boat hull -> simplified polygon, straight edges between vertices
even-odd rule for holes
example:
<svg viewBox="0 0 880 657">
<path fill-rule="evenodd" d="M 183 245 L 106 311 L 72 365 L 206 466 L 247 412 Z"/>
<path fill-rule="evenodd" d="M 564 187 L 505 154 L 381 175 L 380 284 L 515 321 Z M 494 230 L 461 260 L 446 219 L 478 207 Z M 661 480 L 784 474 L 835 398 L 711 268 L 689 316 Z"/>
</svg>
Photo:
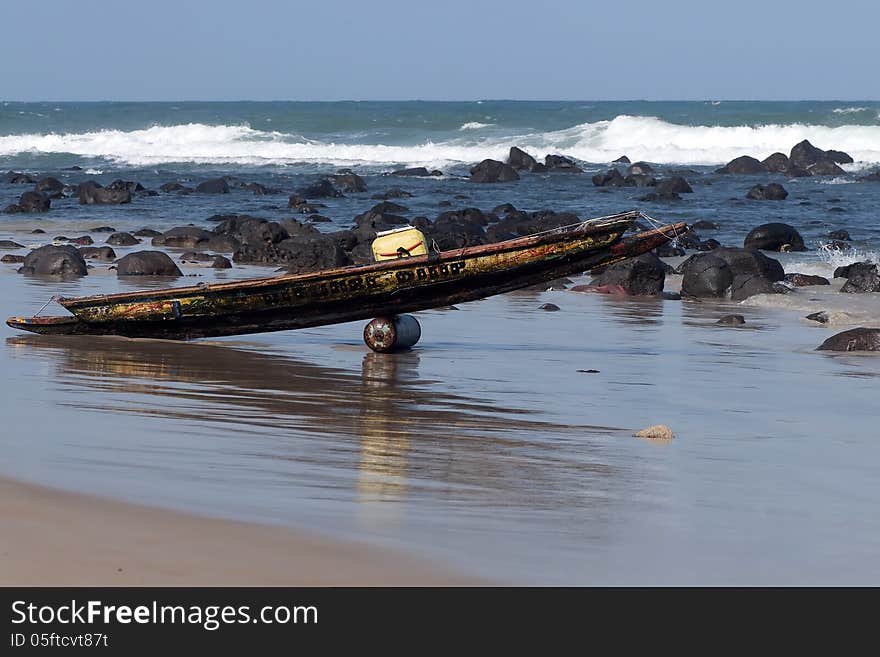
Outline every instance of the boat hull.
<svg viewBox="0 0 880 657">
<path fill-rule="evenodd" d="M 631 220 L 627 219 L 558 239 L 525 239 L 444 253 L 434 257 L 405 258 L 386 265 L 347 268 L 308 275 L 280 277 L 250 281 L 116 295 L 59 300 L 76 317 L 70 318 L 12 318 L 6 322 L 12 327 L 36 333 L 80 334 L 104 334 L 171 339 L 186 339 L 298 329 L 416 311 L 484 298 L 622 260 L 654 249 L 685 229 L 681 223 L 621 239 Z"/>
</svg>

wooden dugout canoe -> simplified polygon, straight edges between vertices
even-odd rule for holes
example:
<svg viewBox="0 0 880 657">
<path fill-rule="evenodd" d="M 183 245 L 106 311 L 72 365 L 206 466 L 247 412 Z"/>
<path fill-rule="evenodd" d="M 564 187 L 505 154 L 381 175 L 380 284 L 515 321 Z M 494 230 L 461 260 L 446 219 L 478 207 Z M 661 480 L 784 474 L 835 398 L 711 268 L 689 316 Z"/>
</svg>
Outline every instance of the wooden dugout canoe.
<svg viewBox="0 0 880 657">
<path fill-rule="evenodd" d="M 106 295 L 57 299 L 58 303 L 71 312 L 73 317 L 12 317 L 6 323 L 16 329 L 45 334 L 99 334 L 172 339 L 187 339 L 296 329 L 399 314 L 485 298 L 639 255 L 663 244 L 688 228 L 683 222 L 623 237 L 641 215 L 637 210 L 497 243 L 317 272 L 224 283 Z"/>
</svg>

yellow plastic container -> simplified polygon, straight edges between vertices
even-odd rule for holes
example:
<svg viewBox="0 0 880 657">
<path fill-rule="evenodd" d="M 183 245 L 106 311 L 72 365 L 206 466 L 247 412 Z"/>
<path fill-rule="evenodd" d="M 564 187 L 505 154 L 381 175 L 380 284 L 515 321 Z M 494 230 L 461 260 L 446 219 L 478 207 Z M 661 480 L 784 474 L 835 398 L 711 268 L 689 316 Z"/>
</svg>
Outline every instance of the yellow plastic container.
<svg viewBox="0 0 880 657">
<path fill-rule="evenodd" d="M 379 232 L 372 243 L 372 250 L 375 261 L 381 261 L 427 254 L 428 250 L 427 242 L 424 233 L 413 227 L 403 227 L 396 229 Z"/>
</svg>

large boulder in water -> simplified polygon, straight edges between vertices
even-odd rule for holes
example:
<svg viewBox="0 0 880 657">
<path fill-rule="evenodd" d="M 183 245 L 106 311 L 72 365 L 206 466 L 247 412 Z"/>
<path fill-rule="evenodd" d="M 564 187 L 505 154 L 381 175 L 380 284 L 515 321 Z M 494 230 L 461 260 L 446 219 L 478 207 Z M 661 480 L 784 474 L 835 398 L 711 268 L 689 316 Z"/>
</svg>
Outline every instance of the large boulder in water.
<svg viewBox="0 0 880 657">
<path fill-rule="evenodd" d="M 50 205 L 50 200 L 48 196 L 40 192 L 32 191 L 22 193 L 18 202 L 18 206 L 21 212 L 32 213 L 48 212 Z"/>
<path fill-rule="evenodd" d="M 729 174 L 758 174 L 765 173 L 769 170 L 765 164 L 753 157 L 749 156 L 741 156 L 729 162 L 723 167 L 716 170 L 716 173 Z"/>
<path fill-rule="evenodd" d="M 168 255 L 159 251 L 139 251 L 127 255 L 117 261 L 117 276 L 149 275 L 158 276 L 181 276 L 182 272 Z"/>
<path fill-rule="evenodd" d="M 627 186 L 627 183 L 624 177 L 617 168 L 613 168 L 604 173 L 596 174 L 592 176 L 592 182 L 594 186 L 603 187 L 609 186 L 614 187 L 620 187 Z"/>
<path fill-rule="evenodd" d="M 622 287 L 629 295 L 642 296 L 658 296 L 662 294 L 665 281 L 665 268 L 663 263 L 656 255 L 648 253 L 610 265 L 600 274 L 591 281 L 591 286 L 600 287 L 614 285 Z"/>
<path fill-rule="evenodd" d="M 412 168 L 407 168 L 393 171 L 390 175 L 409 177 L 439 177 L 443 175 L 442 171 L 436 170 L 429 171 L 426 167 L 414 167 Z"/>
<path fill-rule="evenodd" d="M 127 232 L 114 232 L 107 237 L 106 244 L 114 246 L 124 246 L 122 247 L 132 246 L 141 243 L 139 239 Z"/>
<path fill-rule="evenodd" d="M 823 160 L 809 166 L 806 170 L 810 176 L 820 176 L 833 175 L 837 176 L 841 175 L 845 175 L 846 172 L 834 162 L 829 160 Z"/>
<path fill-rule="evenodd" d="M 658 182 L 656 192 L 660 195 L 670 194 L 693 193 L 693 189 L 684 177 L 678 176 L 673 176 Z"/>
<path fill-rule="evenodd" d="M 855 293 L 880 292 L 880 273 L 876 264 L 868 262 L 859 262 L 849 265 L 845 273 L 848 280 L 842 287 L 840 291 L 843 293 Z"/>
<path fill-rule="evenodd" d="M 792 148 L 789 159 L 792 166 L 808 169 L 812 166 L 822 162 L 844 164 L 853 162 L 852 157 L 841 151 L 830 150 L 826 151 L 819 148 L 813 145 L 807 140 L 803 140 Z"/>
<path fill-rule="evenodd" d="M 85 261 L 75 246 L 68 245 L 62 246 L 47 245 L 31 251 L 25 258 L 22 267 L 17 271 L 22 274 L 71 277 L 88 275 Z"/>
<path fill-rule="evenodd" d="M 299 190 L 299 194 L 307 199 L 318 198 L 336 198 L 344 196 L 334 185 L 332 180 L 328 178 L 323 178 Z"/>
<path fill-rule="evenodd" d="M 852 351 L 880 351 L 880 328 L 869 328 L 861 327 L 848 330 L 835 335 L 825 340 L 817 349 L 823 350 L 847 352 Z"/>
<path fill-rule="evenodd" d="M 345 192 L 353 192 L 358 193 L 367 191 L 367 186 L 364 180 L 358 175 L 350 171 L 340 172 L 332 176 L 332 180 L 336 187 Z"/>
<path fill-rule="evenodd" d="M 203 193 L 222 194 L 229 193 L 229 186 L 227 180 L 224 178 L 217 178 L 204 181 L 200 183 L 196 186 L 196 192 Z"/>
<path fill-rule="evenodd" d="M 164 232 L 161 236 L 154 237 L 151 242 L 153 246 L 162 246 L 174 248 L 184 248 L 193 249 L 198 248 L 213 237 L 213 233 L 194 226 L 183 226 L 176 227 Z"/>
<path fill-rule="evenodd" d="M 772 222 L 755 227 L 747 236 L 744 241 L 744 248 L 774 251 L 806 251 L 803 239 L 795 228 L 787 224 Z"/>
<path fill-rule="evenodd" d="M 35 186 L 34 191 L 47 194 L 51 198 L 62 198 L 65 185 L 61 181 L 53 177 L 47 177 L 38 181 Z"/>
<path fill-rule="evenodd" d="M 476 208 L 466 208 L 461 210 L 449 211 L 440 214 L 435 221 L 431 222 L 424 218 L 412 223 L 425 234 L 429 244 L 435 243 L 441 251 L 486 244 L 488 240 L 485 228 L 488 222 L 487 218 L 482 211 Z"/>
<path fill-rule="evenodd" d="M 718 248 L 709 253 L 696 254 L 682 264 L 681 269 L 683 275 L 682 288 L 682 296 L 731 298 L 738 301 L 758 293 L 774 293 L 780 291 L 773 283 L 784 280 L 784 270 L 779 262 L 757 251 L 733 248 Z"/>
<path fill-rule="evenodd" d="M 514 146 L 510 148 L 507 164 L 517 170 L 525 170 L 533 172 L 540 172 L 546 169 L 545 165 L 537 162 L 535 158 L 520 148 Z"/>
<path fill-rule="evenodd" d="M 470 170 L 470 182 L 483 183 L 508 182 L 519 180 L 519 176 L 515 169 L 511 166 L 495 160 L 487 159 L 481 162 Z"/>
<path fill-rule="evenodd" d="M 102 205 L 125 204 L 131 202 L 131 192 L 127 189 L 111 189 L 105 188 L 95 181 L 87 181 L 77 186 L 77 194 L 80 204 L 95 205 Z"/>
<path fill-rule="evenodd" d="M 286 266 L 288 273 L 297 274 L 331 269 L 351 264 L 351 260 L 341 247 L 337 240 L 329 235 L 319 233 L 312 236 L 299 236 L 286 239 L 277 244 L 278 261 Z"/>
<path fill-rule="evenodd" d="M 583 173 L 582 169 L 575 164 L 573 160 L 561 155 L 549 154 L 545 156 L 545 167 L 547 170 L 568 172 L 575 173 Z"/>
<path fill-rule="evenodd" d="M 767 186 L 759 184 L 754 186 L 747 193 L 746 198 L 753 200 L 783 200 L 788 197 L 788 193 L 781 184 L 775 183 L 769 183 Z"/>
<path fill-rule="evenodd" d="M 772 173 L 786 173 L 790 166 L 790 162 L 788 156 L 780 152 L 775 152 L 766 158 L 761 162 L 767 170 Z"/>
</svg>

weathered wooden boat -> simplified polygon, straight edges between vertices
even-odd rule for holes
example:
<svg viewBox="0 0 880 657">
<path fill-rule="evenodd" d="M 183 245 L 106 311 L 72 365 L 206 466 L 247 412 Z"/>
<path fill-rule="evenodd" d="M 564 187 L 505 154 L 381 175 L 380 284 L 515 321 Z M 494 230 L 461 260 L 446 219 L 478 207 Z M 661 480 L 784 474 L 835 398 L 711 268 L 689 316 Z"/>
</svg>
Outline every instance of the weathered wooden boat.
<svg viewBox="0 0 880 657">
<path fill-rule="evenodd" d="M 14 317 L 6 320 L 10 327 L 41 334 L 84 334 L 173 339 L 187 339 L 296 329 L 380 317 L 386 317 L 484 298 L 623 260 L 658 247 L 688 229 L 683 222 L 624 236 L 642 214 L 636 211 L 584 222 L 502 242 L 304 274 L 118 294 L 56 299 L 73 316 L 55 317 Z"/>
</svg>

